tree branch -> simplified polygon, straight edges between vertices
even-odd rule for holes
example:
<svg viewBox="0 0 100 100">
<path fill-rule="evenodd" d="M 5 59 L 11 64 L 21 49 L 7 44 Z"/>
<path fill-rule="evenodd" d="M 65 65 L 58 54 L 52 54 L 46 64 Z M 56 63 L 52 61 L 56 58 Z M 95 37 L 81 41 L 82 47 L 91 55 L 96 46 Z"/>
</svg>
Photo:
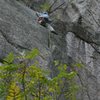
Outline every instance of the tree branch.
<svg viewBox="0 0 100 100">
<path fill-rule="evenodd" d="M 50 13 L 51 9 L 58 0 L 55 0 L 54 2 L 49 8 L 47 12 Z"/>
<path fill-rule="evenodd" d="M 48 13 L 50 14 L 57 10 L 66 3 L 64 2 L 58 6 L 53 10 Z"/>
</svg>

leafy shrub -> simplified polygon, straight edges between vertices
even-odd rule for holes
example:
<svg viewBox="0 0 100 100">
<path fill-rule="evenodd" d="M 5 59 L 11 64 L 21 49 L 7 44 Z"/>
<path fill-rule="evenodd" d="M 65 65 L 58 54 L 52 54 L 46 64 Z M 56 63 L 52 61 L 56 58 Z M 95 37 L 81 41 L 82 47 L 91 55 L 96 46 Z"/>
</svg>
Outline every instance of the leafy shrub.
<svg viewBox="0 0 100 100">
<path fill-rule="evenodd" d="M 76 100 L 76 95 L 78 88 L 74 80 L 74 78 L 77 74 L 77 72 L 75 71 L 67 72 L 67 70 L 68 66 L 65 64 L 60 64 L 58 67 L 59 72 L 55 77 L 51 78 L 49 77 L 50 75 L 50 71 L 43 68 L 39 68 L 41 67 L 37 66 L 37 62 L 35 58 L 40 55 L 38 49 L 35 49 L 29 52 L 29 53 L 22 56 L 16 57 L 14 57 L 13 53 L 10 53 L 4 60 L 6 61 L 0 67 L 0 98 L 4 98 L 4 100 L 58 100 L 62 95 L 66 97 L 68 100 L 68 98 L 71 100 Z M 17 63 L 14 63 L 15 58 L 20 59 L 22 60 Z M 30 60 L 33 60 L 34 63 L 30 65 Z M 56 66 L 57 64 L 58 66 L 58 62 L 56 61 L 54 61 Z"/>
<path fill-rule="evenodd" d="M 45 3 L 40 6 L 43 11 L 48 11 L 50 7 L 50 4 L 46 2 L 47 3 Z"/>
</svg>

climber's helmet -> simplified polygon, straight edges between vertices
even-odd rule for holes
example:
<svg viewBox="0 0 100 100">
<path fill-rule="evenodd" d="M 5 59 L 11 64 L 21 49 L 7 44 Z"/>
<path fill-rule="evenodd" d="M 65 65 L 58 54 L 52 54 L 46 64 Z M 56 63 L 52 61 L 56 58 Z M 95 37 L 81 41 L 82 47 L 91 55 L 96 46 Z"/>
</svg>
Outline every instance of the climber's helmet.
<svg viewBox="0 0 100 100">
<path fill-rule="evenodd" d="M 40 14 L 40 17 L 47 18 L 49 18 L 48 12 L 44 12 Z"/>
<path fill-rule="evenodd" d="M 43 14 L 47 14 L 48 16 L 48 12 L 43 12 Z"/>
</svg>

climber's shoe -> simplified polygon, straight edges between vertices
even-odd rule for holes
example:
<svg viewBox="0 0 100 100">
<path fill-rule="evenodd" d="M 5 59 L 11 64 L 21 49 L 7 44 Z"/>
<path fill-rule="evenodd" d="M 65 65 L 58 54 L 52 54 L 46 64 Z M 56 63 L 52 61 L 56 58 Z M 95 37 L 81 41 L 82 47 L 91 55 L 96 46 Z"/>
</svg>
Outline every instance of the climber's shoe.
<svg viewBox="0 0 100 100">
<path fill-rule="evenodd" d="M 51 31 L 51 33 L 53 33 L 57 35 L 58 35 L 58 33 L 54 31 Z"/>
</svg>

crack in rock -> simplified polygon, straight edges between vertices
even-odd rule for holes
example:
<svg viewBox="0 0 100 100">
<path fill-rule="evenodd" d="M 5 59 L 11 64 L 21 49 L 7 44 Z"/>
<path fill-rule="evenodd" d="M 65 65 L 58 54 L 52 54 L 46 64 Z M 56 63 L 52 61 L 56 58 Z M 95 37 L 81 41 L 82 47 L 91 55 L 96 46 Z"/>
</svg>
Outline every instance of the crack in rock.
<svg viewBox="0 0 100 100">
<path fill-rule="evenodd" d="M 14 42 L 9 38 L 8 37 L 6 34 L 7 33 L 4 33 L 1 29 L 0 31 L 2 35 L 5 39 L 7 42 L 8 43 L 17 49 L 19 48 L 22 49 L 31 50 L 29 48 L 25 47 L 22 46 L 16 43 L 12 43 Z"/>
</svg>

